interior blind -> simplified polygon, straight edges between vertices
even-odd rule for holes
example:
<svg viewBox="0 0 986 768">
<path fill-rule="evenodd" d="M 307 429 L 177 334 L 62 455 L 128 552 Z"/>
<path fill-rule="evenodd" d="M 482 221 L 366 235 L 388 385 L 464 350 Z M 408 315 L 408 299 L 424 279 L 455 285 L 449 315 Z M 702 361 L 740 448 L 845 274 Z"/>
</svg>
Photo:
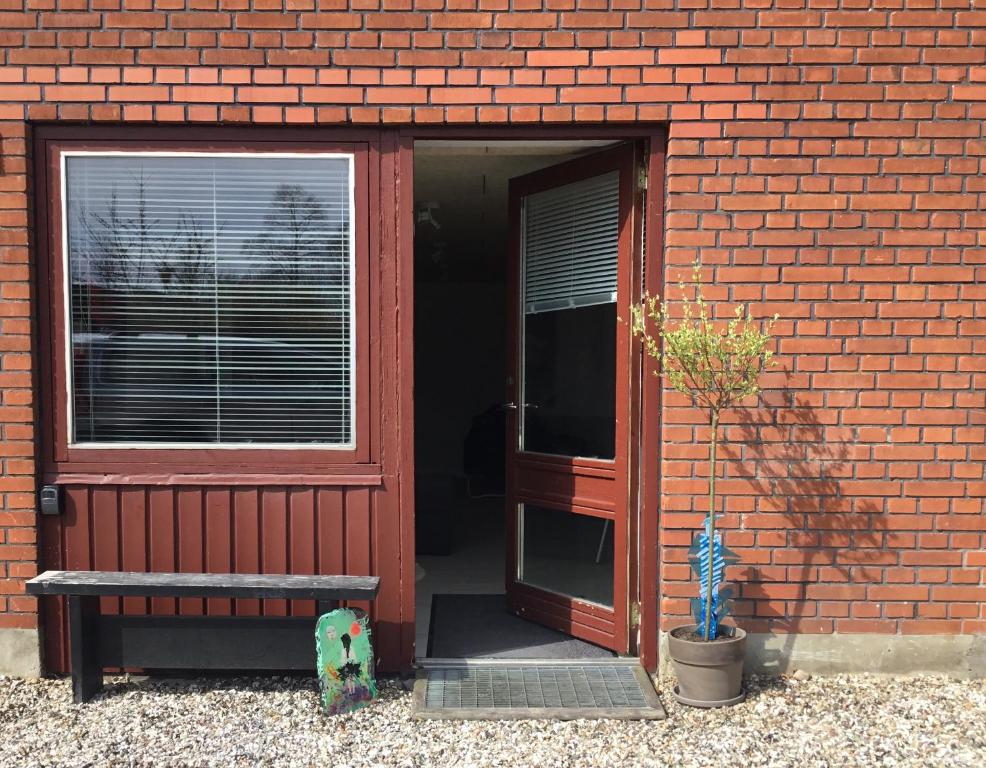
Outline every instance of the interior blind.
<svg viewBox="0 0 986 768">
<path fill-rule="evenodd" d="M 351 164 L 349 156 L 200 155 L 72 155 L 65 158 L 67 250 L 70 278 L 72 437 L 78 443 L 255 444 L 352 444 L 353 396 L 352 235 Z"/>
<path fill-rule="evenodd" d="M 524 200 L 523 251 L 525 312 L 529 314 L 616 302 L 619 218 L 619 172 L 615 171 L 530 195 Z"/>
</svg>

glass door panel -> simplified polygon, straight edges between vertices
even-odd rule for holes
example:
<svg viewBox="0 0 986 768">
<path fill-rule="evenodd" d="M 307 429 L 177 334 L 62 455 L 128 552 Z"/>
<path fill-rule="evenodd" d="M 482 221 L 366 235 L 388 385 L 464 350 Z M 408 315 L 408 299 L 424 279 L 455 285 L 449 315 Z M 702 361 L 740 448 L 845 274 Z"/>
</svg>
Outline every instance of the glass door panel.
<svg viewBox="0 0 986 768">
<path fill-rule="evenodd" d="M 531 504 L 522 504 L 518 510 L 520 522 L 518 547 L 520 554 L 517 577 L 520 582 L 555 593 L 608 607 L 613 607 L 614 567 L 613 531 L 611 521 L 605 518 L 576 514 Z"/>
<path fill-rule="evenodd" d="M 616 307 L 615 302 L 592 306 L 543 312 L 526 316 L 524 324 L 524 397 L 522 451 L 613 460 L 615 452 L 615 351 Z"/>
<path fill-rule="evenodd" d="M 611 460 L 615 457 L 616 346 L 619 209 L 619 172 L 611 171 L 533 193 L 523 199 L 521 260 L 522 318 L 522 393 L 520 451 Z"/>
</svg>

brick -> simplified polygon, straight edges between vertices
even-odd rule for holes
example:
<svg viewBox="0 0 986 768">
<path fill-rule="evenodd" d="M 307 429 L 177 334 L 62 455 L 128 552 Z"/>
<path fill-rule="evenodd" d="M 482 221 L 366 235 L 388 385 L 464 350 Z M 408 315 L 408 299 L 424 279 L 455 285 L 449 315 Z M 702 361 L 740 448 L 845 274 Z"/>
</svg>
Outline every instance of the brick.
<svg viewBox="0 0 986 768">
<path fill-rule="evenodd" d="M 431 99 L 434 104 L 467 104 L 490 103 L 492 99 L 492 89 L 488 88 L 436 88 L 431 90 Z"/>
<path fill-rule="evenodd" d="M 746 85 L 695 85 L 690 88 L 690 97 L 697 101 L 750 101 L 753 97 L 753 91 L 752 86 Z"/>
<path fill-rule="evenodd" d="M 527 53 L 527 64 L 532 67 L 580 67 L 589 65 L 589 52 L 576 50 L 538 50 Z"/>
<path fill-rule="evenodd" d="M 875 585 L 869 587 L 867 591 L 869 599 L 876 601 L 924 601 L 928 599 L 930 591 L 929 587 L 925 586 L 903 586 L 905 585 L 885 586 Z"/>
<path fill-rule="evenodd" d="M 300 17 L 300 25 L 302 29 L 315 29 L 348 30 L 360 29 L 363 25 L 363 20 L 360 14 L 334 11 L 321 11 L 317 13 L 303 13 Z"/>
<path fill-rule="evenodd" d="M 904 488 L 904 493 L 909 496 L 927 496 L 938 497 L 960 496 L 964 495 L 966 489 L 964 484 L 960 482 L 936 481 L 931 481 L 927 482 L 913 482 L 905 483 Z"/>
<path fill-rule="evenodd" d="M 435 13 L 430 15 L 432 29 L 484 29 L 492 27 L 492 13 L 474 13 L 456 12 L 454 13 Z"/>
<path fill-rule="evenodd" d="M 163 29 L 167 26 L 168 18 L 165 13 L 149 13 L 130 11 L 115 13 L 108 13 L 104 15 L 103 23 L 108 28 Z"/>
<path fill-rule="evenodd" d="M 978 209 L 978 200 L 975 194 L 917 194 L 915 207 L 919 210 L 947 210 L 951 211 L 964 209 L 973 210 Z"/>
<path fill-rule="evenodd" d="M 388 88 L 367 88 L 366 93 L 366 102 L 374 104 L 386 103 L 407 104 L 420 104 L 427 103 L 427 88 L 408 88 L 390 87 Z M 334 99 L 340 103 L 346 103 L 346 96 L 351 99 L 350 103 L 361 103 L 363 99 L 362 89 L 343 88 L 331 89 L 321 88 L 323 99 L 329 92 L 334 90 L 340 92 L 340 99 Z M 306 100 L 311 98 L 310 89 L 306 89 Z"/>
<path fill-rule="evenodd" d="M 678 65 L 687 66 L 710 65 L 718 65 L 722 63 L 722 51 L 715 49 L 691 48 L 671 48 L 658 51 L 658 64 L 671 66 Z"/>
<path fill-rule="evenodd" d="M 99 27 L 102 19 L 99 13 L 77 13 L 61 11 L 53 13 L 45 13 L 40 15 L 41 21 L 41 26 L 45 29 L 67 28 L 72 29 Z M 10 14 L 13 18 L 18 15 Z M 16 24 L 16 18 L 12 19 Z"/>
<path fill-rule="evenodd" d="M 906 194 L 885 193 L 887 194 L 862 194 L 850 196 L 850 210 L 890 210 L 911 209 L 913 202 L 913 196 Z"/>
<path fill-rule="evenodd" d="M 626 88 L 626 97 L 629 102 L 679 102 L 687 100 L 687 87 L 679 85 L 648 85 L 644 86 L 634 86 Z"/>
<path fill-rule="evenodd" d="M 581 12 L 561 13 L 561 27 L 571 29 L 594 29 L 621 28 L 624 23 L 623 14 L 614 12 L 597 12 L 579 11 Z M 630 17 L 631 26 L 635 23 L 633 13 Z"/>
<path fill-rule="evenodd" d="M 0 87 L 0 96 L 6 101 L 38 101 L 41 97 L 41 87 L 37 85 L 15 85 L 5 84 Z"/>
<path fill-rule="evenodd" d="M 113 100 L 137 102 L 156 101 L 167 101 L 171 96 L 169 88 L 165 86 L 141 86 L 132 85 L 128 86 L 109 87 L 108 98 Z"/>
<path fill-rule="evenodd" d="M 951 88 L 952 98 L 958 101 L 979 101 L 986 100 L 986 84 L 980 85 L 956 85 Z"/>
<path fill-rule="evenodd" d="M 834 282 L 843 282 L 845 273 L 842 267 L 808 267 L 785 267 L 783 271 L 783 278 L 794 283 L 815 282 L 827 283 Z"/>
<path fill-rule="evenodd" d="M 771 210 L 780 210 L 781 206 L 781 197 L 778 195 L 754 195 L 730 195 L 720 200 L 720 205 L 723 210 L 731 211 L 754 210 L 758 211 Z"/>
<path fill-rule="evenodd" d="M 173 86 L 172 91 L 174 100 L 180 102 L 230 103 L 234 100 L 235 89 L 230 86 L 216 86 L 197 85 L 193 86 Z"/>
<path fill-rule="evenodd" d="M 970 267 L 954 267 L 942 265 L 927 267 L 915 267 L 913 271 L 913 279 L 917 282 L 931 282 L 935 283 L 942 282 L 948 283 L 969 282 L 975 280 L 975 271 Z"/>
<path fill-rule="evenodd" d="M 197 11 L 186 13 L 173 13 L 169 15 L 171 29 L 191 29 L 195 30 L 208 29 L 229 29 L 232 24 L 232 16 L 227 13 L 217 13 L 202 11 Z"/>
<path fill-rule="evenodd" d="M 273 103 L 296 102 L 298 98 L 298 89 L 294 87 L 240 87 L 236 89 L 236 100 L 248 103 Z"/>
<path fill-rule="evenodd" d="M 23 29 L 34 29 L 38 22 L 38 12 L 0 12 L 0 29 L 6 30 Z"/>
<path fill-rule="evenodd" d="M 105 86 L 89 85 L 75 85 L 67 86 L 49 85 L 44 87 L 44 98 L 51 101 L 72 102 L 90 102 L 104 100 L 106 93 Z"/>
<path fill-rule="evenodd" d="M 785 196 L 784 206 L 785 210 L 839 210 L 847 207 L 847 195 L 831 194 L 798 194 Z"/>
<path fill-rule="evenodd" d="M 960 602 L 965 601 L 979 603 L 986 601 L 986 586 L 957 586 L 941 585 L 932 588 L 932 599 L 937 600 L 951 602 Z"/>
<path fill-rule="evenodd" d="M 496 13 L 494 26 L 499 30 L 520 30 L 541 29 L 546 30 L 555 29 L 558 25 L 558 15 L 553 13 Z"/>
</svg>

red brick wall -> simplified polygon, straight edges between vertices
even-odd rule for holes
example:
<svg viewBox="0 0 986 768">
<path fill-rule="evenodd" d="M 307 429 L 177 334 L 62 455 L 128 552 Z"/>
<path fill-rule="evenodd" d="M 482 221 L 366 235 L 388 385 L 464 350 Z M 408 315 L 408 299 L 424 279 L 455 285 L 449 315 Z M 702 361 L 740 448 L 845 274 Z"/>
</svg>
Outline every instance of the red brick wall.
<svg viewBox="0 0 986 768">
<path fill-rule="evenodd" d="M 721 313 L 734 301 L 751 301 L 760 315 L 779 313 L 779 369 L 769 376 L 764 407 L 733 415 L 725 476 L 727 541 L 743 559 L 731 575 L 741 583 L 738 609 L 748 629 L 810 632 L 965 633 L 986 631 L 985 475 L 986 409 L 986 137 L 986 1 L 914 0 L 744 2 L 740 0 L 418 0 L 324 0 L 235 0 L 59 0 L 0 0 L 0 237 L 4 246 L 0 271 L 0 430 L 0 627 L 35 627 L 35 604 L 22 595 L 21 580 L 36 569 L 28 265 L 27 121 L 153 121 L 161 123 L 536 123 L 666 121 L 670 127 L 666 216 L 668 279 L 699 256 Z M 662 530 L 663 615 L 666 627 L 682 619 L 693 590 L 684 553 L 703 506 L 703 426 L 673 393 L 665 409 Z"/>
</svg>

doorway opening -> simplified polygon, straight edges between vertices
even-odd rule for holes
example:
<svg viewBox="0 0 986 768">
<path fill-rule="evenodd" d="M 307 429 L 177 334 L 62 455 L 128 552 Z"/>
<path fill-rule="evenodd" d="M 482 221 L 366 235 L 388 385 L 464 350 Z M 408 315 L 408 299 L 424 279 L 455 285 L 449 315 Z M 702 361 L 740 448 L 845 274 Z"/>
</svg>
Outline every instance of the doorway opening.
<svg viewBox="0 0 986 768">
<path fill-rule="evenodd" d="M 622 378 L 615 373 L 620 353 L 616 328 L 617 270 L 627 271 L 634 226 L 627 223 L 628 172 L 616 141 L 437 141 L 414 143 L 414 343 L 416 599 L 416 651 L 418 658 L 584 658 L 612 656 L 626 636 L 628 538 L 618 499 L 601 500 L 626 472 L 626 456 L 621 462 L 616 414 Z M 578 211 L 563 236 L 580 241 L 561 255 L 555 231 L 562 211 Z M 541 218 L 532 225 L 533 203 L 540 205 Z M 543 247 L 531 243 L 548 231 Z M 572 268 L 573 252 L 585 260 Z M 564 259 L 570 272 L 558 271 Z M 612 219 L 613 234 L 603 230 Z"/>
</svg>

